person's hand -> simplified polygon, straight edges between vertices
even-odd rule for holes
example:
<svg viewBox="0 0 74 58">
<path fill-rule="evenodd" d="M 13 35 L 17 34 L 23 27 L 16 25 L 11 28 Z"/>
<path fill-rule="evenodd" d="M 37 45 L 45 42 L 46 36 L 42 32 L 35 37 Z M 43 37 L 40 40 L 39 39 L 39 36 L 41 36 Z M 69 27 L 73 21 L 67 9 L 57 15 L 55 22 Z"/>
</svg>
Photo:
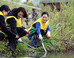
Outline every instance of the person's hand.
<svg viewBox="0 0 74 58">
<path fill-rule="evenodd" d="M 39 34 L 39 39 L 41 42 L 43 38 L 41 34 Z"/>
<path fill-rule="evenodd" d="M 17 34 L 15 38 L 19 38 L 19 36 Z"/>
<path fill-rule="evenodd" d="M 26 29 L 24 29 L 24 31 L 26 34 L 30 34 L 30 32 Z"/>
<path fill-rule="evenodd" d="M 48 31 L 46 35 L 49 40 L 50 37 L 50 31 Z"/>
<path fill-rule="evenodd" d="M 22 39 L 20 38 L 17 40 L 20 42 L 22 42 Z"/>
</svg>

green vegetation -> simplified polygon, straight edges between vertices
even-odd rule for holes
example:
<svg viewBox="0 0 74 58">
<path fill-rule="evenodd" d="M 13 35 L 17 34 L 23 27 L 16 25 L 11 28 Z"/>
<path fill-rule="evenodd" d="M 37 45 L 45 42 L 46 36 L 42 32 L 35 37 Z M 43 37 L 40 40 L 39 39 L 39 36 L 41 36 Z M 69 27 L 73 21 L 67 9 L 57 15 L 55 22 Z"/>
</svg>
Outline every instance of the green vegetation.
<svg viewBox="0 0 74 58">
<path fill-rule="evenodd" d="M 61 3 L 61 10 L 62 11 L 58 12 L 55 10 L 52 12 L 51 13 L 50 10 L 48 10 L 48 6 L 47 8 L 46 6 L 44 10 L 46 11 L 49 11 L 49 12 L 50 16 L 50 25 L 51 35 L 51 39 L 54 39 L 55 41 L 55 48 L 58 50 L 69 50 L 71 47 L 71 42 L 74 42 L 74 39 L 73 34 L 74 36 L 73 32 L 74 34 L 73 29 L 74 31 L 73 26 L 73 20 L 74 22 L 73 18 L 74 14 L 72 13 L 74 13 L 73 9 L 73 5 L 74 1 L 73 0 L 66 5 L 65 3 Z M 49 42 L 48 39 L 47 41 Z M 52 48 L 51 46 L 50 48 Z M 49 44 L 49 46 L 50 46 L 50 45 Z"/>
<path fill-rule="evenodd" d="M 56 51 L 55 50 L 59 51 L 70 50 L 72 45 L 71 45 L 73 41 L 74 43 L 74 35 L 73 37 L 74 33 L 74 26 L 73 28 L 74 23 L 73 25 L 74 19 L 73 21 L 74 11 L 73 12 L 74 8 L 73 10 L 74 1 L 72 0 L 70 1 L 72 2 L 69 2 L 66 6 L 66 4 L 61 2 L 61 11 L 59 12 L 58 13 L 55 9 L 53 12 L 49 12 L 51 11 L 50 7 L 47 6 L 45 7 L 41 10 L 39 11 L 38 9 L 37 11 L 39 15 L 44 11 L 48 11 L 50 16 L 49 19 L 50 23 L 51 37 L 52 38 L 48 39 L 47 39 L 45 36 L 43 40 L 46 48 L 48 51 L 52 50 Z M 20 55 L 24 54 L 22 55 L 27 54 L 31 52 L 35 52 L 36 51 L 32 49 L 25 45 L 21 43 L 18 43 L 16 51 L 15 50 L 15 55 Z M 11 50 L 9 53 L 9 50 L 4 46 L 8 43 L 5 43 L 8 41 L 0 41 L 0 55 L 5 56 L 7 56 L 11 54 Z M 16 7 L 20 7 L 22 5 L 17 5 L 13 3 L 4 2 L 3 0 L 0 1 L 0 6 L 4 4 L 10 5 L 9 6 L 11 9 Z M 43 47 L 42 46 L 38 48 L 37 47 L 37 51 L 43 51 Z M 24 42 L 29 43 L 29 40 L 27 39 L 23 39 L 25 37 L 21 38 L 24 40 Z M 21 7 L 23 7 L 29 11 L 30 13 L 31 11 L 29 10 L 32 10 L 27 7 L 23 6 Z M 30 2 L 29 6 L 31 4 Z M 39 6 L 41 6 L 40 4 Z"/>
<path fill-rule="evenodd" d="M 32 2 L 28 2 L 25 4 L 32 6 L 33 6 L 33 3 Z"/>
</svg>

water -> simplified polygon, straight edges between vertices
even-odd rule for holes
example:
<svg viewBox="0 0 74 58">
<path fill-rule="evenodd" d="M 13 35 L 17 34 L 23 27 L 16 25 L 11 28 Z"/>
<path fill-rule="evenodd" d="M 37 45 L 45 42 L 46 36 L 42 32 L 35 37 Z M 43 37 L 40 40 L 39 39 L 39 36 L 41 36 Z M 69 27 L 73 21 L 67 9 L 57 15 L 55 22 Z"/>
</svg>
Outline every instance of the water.
<svg viewBox="0 0 74 58">
<path fill-rule="evenodd" d="M 74 58 L 74 51 L 69 51 L 71 52 L 59 53 L 49 53 L 49 51 L 45 58 Z M 22 56 L 16 56 L 16 58 L 23 58 L 21 57 L 26 58 L 43 58 L 44 53 L 38 53 L 34 52 L 36 53 L 31 53 L 27 55 L 26 54 Z"/>
<path fill-rule="evenodd" d="M 66 53 L 61 53 L 53 54 L 49 54 L 45 57 L 48 58 L 74 58 L 74 52 L 70 52 Z"/>
<path fill-rule="evenodd" d="M 35 51 L 37 52 L 32 53 L 34 52 L 26 53 L 22 54 L 22 53 L 19 55 L 17 55 L 13 57 L 12 56 L 4 57 L 3 56 L 1 57 L 0 58 L 43 58 L 43 56 L 44 56 L 45 53 L 43 52 L 39 52 Z M 45 58 L 74 58 L 74 51 L 71 51 L 67 52 L 63 52 L 65 53 L 59 52 L 55 53 L 53 52 L 54 53 L 47 52 L 47 53 L 46 57 L 44 57 Z"/>
</svg>

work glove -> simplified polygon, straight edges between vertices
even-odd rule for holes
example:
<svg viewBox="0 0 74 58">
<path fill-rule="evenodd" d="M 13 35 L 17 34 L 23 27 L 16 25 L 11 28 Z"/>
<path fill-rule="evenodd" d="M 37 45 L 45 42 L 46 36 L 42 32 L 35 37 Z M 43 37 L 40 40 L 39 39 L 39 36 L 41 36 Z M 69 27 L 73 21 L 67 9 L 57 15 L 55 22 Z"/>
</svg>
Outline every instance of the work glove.
<svg viewBox="0 0 74 58">
<path fill-rule="evenodd" d="M 22 40 L 20 37 L 18 40 L 21 44 Z"/>
<path fill-rule="evenodd" d="M 49 30 L 46 34 L 46 35 L 49 40 L 50 36 L 50 32 Z"/>
<path fill-rule="evenodd" d="M 39 39 L 41 42 L 43 38 L 41 34 L 39 34 Z"/>
<path fill-rule="evenodd" d="M 26 34 L 30 34 L 30 32 L 26 29 L 24 29 L 24 31 Z"/>
</svg>

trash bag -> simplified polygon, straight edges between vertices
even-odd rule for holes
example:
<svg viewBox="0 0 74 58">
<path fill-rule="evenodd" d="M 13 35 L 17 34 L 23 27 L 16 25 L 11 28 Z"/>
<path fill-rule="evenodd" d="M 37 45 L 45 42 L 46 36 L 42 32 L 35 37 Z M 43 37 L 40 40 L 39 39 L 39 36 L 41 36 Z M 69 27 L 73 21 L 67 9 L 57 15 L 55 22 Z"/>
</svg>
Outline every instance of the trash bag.
<svg viewBox="0 0 74 58">
<path fill-rule="evenodd" d="M 29 45 L 33 46 L 34 47 L 40 47 L 41 45 L 41 43 L 38 37 L 38 35 L 34 34 L 31 38 L 30 43 L 29 41 Z"/>
</svg>

